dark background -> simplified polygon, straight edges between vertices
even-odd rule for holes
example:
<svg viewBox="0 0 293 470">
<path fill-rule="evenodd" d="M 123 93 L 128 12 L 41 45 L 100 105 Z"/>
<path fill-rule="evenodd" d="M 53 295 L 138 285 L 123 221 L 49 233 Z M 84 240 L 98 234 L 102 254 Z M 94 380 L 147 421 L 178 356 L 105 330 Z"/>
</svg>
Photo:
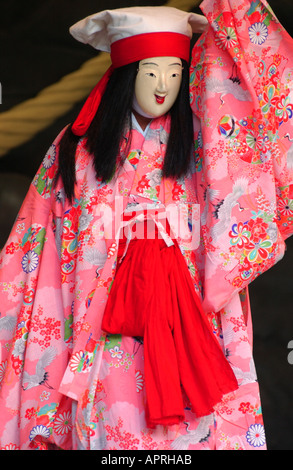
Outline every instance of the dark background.
<svg viewBox="0 0 293 470">
<path fill-rule="evenodd" d="M 1 112 L 11 109 L 17 104 L 35 96 L 39 91 L 79 68 L 84 62 L 98 54 L 91 47 L 80 44 L 73 39 L 68 32 L 68 28 L 77 21 L 86 16 L 100 10 L 132 6 L 160 5 L 165 3 L 158 1 L 120 0 L 29 0 L 11 0 L 1 3 L 0 26 L 0 44 L 1 58 L 0 62 L 2 93 Z M 293 366 L 288 363 L 288 342 L 293 339 L 292 276 L 293 240 L 289 239 L 287 243 L 288 248 L 285 256 L 275 267 L 255 281 L 250 288 L 254 330 L 254 353 L 260 386 L 265 425 L 269 450 L 293 450 Z M 51 143 L 62 128 L 72 120 L 80 106 L 79 104 L 25 144 L 19 146 L 0 158 L 0 249 L 6 241 L 20 205 L 31 181 Z M 293 37 L 293 0 L 268 0 L 271 6 L 286 29 Z M 180 9 L 180 0 L 176 6 Z M 198 12 L 198 7 L 192 10 Z"/>
</svg>

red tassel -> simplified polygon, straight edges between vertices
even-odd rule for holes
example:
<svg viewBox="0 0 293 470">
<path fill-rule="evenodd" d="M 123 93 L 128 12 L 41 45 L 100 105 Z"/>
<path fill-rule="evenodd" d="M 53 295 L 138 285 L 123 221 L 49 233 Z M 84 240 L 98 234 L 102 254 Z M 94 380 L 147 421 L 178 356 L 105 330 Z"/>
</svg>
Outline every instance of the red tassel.
<svg viewBox="0 0 293 470">
<path fill-rule="evenodd" d="M 112 64 L 108 69 L 104 75 L 91 92 L 83 106 L 77 118 L 72 126 L 72 131 L 75 135 L 80 136 L 85 135 L 98 109 L 100 102 L 105 90 L 113 70 Z"/>
</svg>

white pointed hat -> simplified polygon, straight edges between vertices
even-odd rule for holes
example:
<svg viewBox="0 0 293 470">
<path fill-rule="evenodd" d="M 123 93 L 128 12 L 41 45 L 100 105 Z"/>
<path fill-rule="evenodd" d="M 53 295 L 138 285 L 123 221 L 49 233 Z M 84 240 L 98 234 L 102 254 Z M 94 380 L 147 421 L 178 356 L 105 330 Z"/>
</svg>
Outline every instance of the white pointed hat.
<svg viewBox="0 0 293 470">
<path fill-rule="evenodd" d="M 193 33 L 203 33 L 208 23 L 204 16 L 170 7 L 135 7 L 107 10 L 88 16 L 71 27 L 70 32 L 74 38 L 83 43 L 89 44 L 98 50 L 111 53 L 112 64 L 115 68 L 123 65 L 150 57 L 159 56 L 173 56 L 188 60 L 189 56 L 190 40 Z"/>
<path fill-rule="evenodd" d="M 92 91 L 72 127 L 72 132 L 80 136 L 86 133 L 98 108 L 100 101 L 112 72 L 116 68 L 151 57 L 166 56 L 178 57 L 189 62 L 190 48 L 190 40 L 193 33 L 203 33 L 209 24 L 204 16 L 170 7 L 132 7 L 113 10 L 106 10 L 87 17 L 72 26 L 70 32 L 74 38 L 83 43 L 89 44 L 98 50 L 111 53 L 112 65 Z"/>
</svg>

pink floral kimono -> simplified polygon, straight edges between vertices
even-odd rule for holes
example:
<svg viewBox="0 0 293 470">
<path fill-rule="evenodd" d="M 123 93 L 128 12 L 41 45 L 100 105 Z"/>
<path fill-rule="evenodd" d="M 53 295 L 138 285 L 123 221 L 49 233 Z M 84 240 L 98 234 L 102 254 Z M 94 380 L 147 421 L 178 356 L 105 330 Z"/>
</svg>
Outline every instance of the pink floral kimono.
<svg viewBox="0 0 293 470">
<path fill-rule="evenodd" d="M 258 384 L 252 354 L 252 329 L 247 286 L 252 280 L 275 264 L 284 254 L 286 238 L 292 233 L 293 189 L 292 117 L 293 43 L 276 19 L 264 0 L 204 0 L 201 6 L 211 26 L 194 47 L 191 64 L 190 93 L 195 125 L 195 157 L 188 177 L 175 181 L 161 178 L 161 171 L 170 124 L 168 116 L 153 120 L 144 133 L 136 125 L 132 131 L 132 146 L 123 164 L 109 185 L 97 181 L 84 138 L 79 143 L 76 156 L 77 183 L 75 200 L 71 206 L 65 197 L 61 182 L 52 186 L 58 163 L 58 145 L 62 132 L 51 146 L 32 184 L 1 255 L 0 290 L 0 333 L 1 345 L 0 368 L 0 449 L 8 449 L 185 450 L 265 450 L 266 446 Z M 238 389 L 225 395 L 208 416 L 198 419 L 185 398 L 185 418 L 180 424 L 147 428 L 145 416 L 144 347 L 140 338 L 106 334 L 101 327 L 107 296 L 115 275 L 119 239 L 124 213 L 143 207 L 169 221 L 213 331 L 238 381 Z"/>
</svg>

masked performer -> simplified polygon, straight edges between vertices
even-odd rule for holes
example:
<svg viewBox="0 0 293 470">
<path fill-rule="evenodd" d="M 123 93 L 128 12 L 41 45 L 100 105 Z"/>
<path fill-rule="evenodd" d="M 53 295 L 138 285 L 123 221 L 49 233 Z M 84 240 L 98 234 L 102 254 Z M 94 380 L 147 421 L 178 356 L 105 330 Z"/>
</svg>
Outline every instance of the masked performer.
<svg viewBox="0 0 293 470">
<path fill-rule="evenodd" d="M 196 155 L 193 154 L 193 129 L 188 90 L 188 67 L 191 32 L 207 31 L 194 50 L 191 71 L 199 75 L 207 70 L 208 56 L 199 61 L 201 48 L 212 47 L 213 34 L 204 17 L 164 7 L 104 11 L 73 25 L 71 32 L 79 40 L 111 53 L 112 65 L 86 102 L 76 121 L 60 134 L 49 150 L 35 178 L 2 254 L 1 267 L 1 315 L 0 322 L 2 345 L 1 380 L 1 448 L 124 449 L 178 449 L 265 448 L 258 388 L 253 363 L 248 298 L 245 286 L 231 281 L 236 266 L 242 266 L 235 234 L 226 252 L 219 241 L 224 234 L 222 209 L 230 202 L 231 211 L 225 219 L 230 232 L 240 230 L 233 218 L 236 206 L 240 208 L 244 182 L 222 168 L 227 180 L 217 189 L 210 168 L 200 168 L 200 155 L 205 148 L 198 144 L 205 123 L 200 91 L 208 89 L 209 72 L 202 83 L 191 81 L 192 107 L 195 115 Z M 259 219 L 251 217 L 247 225 L 247 206 L 244 218 L 239 220 L 256 238 Z M 270 266 L 278 258 L 281 244 L 270 245 Z M 216 197 L 224 187 L 228 194 L 214 205 L 209 191 L 214 189 Z M 223 253 L 234 258 L 233 269 L 223 269 Z M 233 185 L 234 204 L 231 200 L 227 181 Z"/>
</svg>

